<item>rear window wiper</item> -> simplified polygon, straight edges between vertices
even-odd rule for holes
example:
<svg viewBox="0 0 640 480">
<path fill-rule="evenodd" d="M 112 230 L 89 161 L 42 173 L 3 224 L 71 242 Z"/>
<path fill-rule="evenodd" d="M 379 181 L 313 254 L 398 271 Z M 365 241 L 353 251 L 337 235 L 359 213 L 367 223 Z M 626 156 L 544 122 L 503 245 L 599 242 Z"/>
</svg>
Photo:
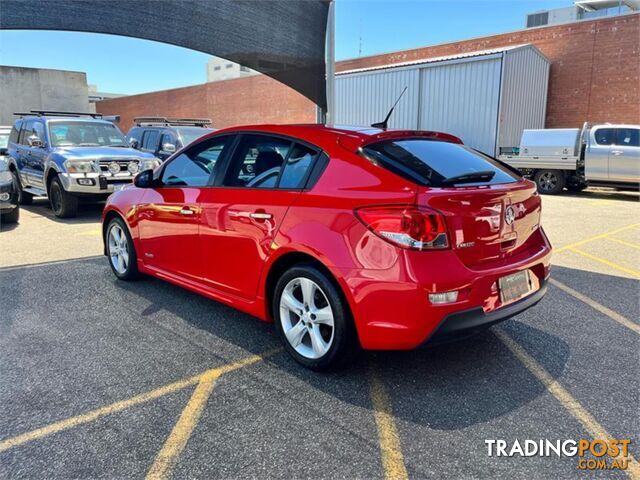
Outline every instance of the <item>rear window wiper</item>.
<svg viewBox="0 0 640 480">
<path fill-rule="evenodd" d="M 451 185 L 467 183 L 472 183 L 489 182 L 495 175 L 495 171 L 476 171 L 478 172 L 467 173 L 443 179 L 440 183 L 444 186 Z"/>
</svg>

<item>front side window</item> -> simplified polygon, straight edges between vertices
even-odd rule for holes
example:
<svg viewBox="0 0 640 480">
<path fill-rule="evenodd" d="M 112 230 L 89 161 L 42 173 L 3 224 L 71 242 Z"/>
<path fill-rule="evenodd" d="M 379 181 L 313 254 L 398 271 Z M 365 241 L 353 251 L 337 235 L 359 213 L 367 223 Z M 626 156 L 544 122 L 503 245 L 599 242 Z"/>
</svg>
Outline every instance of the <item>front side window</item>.
<svg viewBox="0 0 640 480">
<path fill-rule="evenodd" d="M 49 122 L 49 134 L 51 145 L 55 147 L 112 146 L 126 146 L 126 140 L 116 126 L 110 123 L 92 122 L 57 122 Z"/>
<path fill-rule="evenodd" d="M 459 185 L 466 186 L 512 183 L 518 180 L 517 176 L 506 167 L 494 159 L 463 145 L 440 141 L 421 139 L 400 139 L 384 141 L 365 146 L 363 150 L 366 157 L 373 162 L 403 177 L 422 185 L 435 187 Z"/>
<path fill-rule="evenodd" d="M 164 169 L 161 180 L 163 186 L 187 187 L 202 187 L 207 186 L 214 173 L 220 157 L 229 141 L 229 137 L 221 137 L 212 139 L 201 143 L 184 152 L 169 162 Z"/>
<path fill-rule="evenodd" d="M 45 134 L 44 127 L 42 123 L 38 121 L 35 121 L 33 125 L 33 129 L 32 134 L 37 136 L 40 140 L 44 141 L 45 139 Z"/>
<path fill-rule="evenodd" d="M 616 138 L 615 144 L 619 146 L 629 146 L 636 147 L 640 146 L 640 129 L 628 128 L 618 128 Z"/>
<path fill-rule="evenodd" d="M 224 186 L 260 188 L 274 188 L 291 146 L 291 141 L 264 135 L 244 135 L 231 164 L 224 183 Z"/>
<path fill-rule="evenodd" d="M 615 137 L 615 129 L 609 128 L 601 128 L 596 130 L 594 134 L 596 143 L 600 145 L 610 145 L 614 143 Z"/>
</svg>

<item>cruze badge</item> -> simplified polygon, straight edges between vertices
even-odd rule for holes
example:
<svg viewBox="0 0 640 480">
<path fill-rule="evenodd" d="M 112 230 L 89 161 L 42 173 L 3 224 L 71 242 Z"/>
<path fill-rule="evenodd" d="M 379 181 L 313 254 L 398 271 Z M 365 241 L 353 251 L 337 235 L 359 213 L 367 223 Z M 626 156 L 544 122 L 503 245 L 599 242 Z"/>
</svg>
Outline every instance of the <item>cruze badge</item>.
<svg viewBox="0 0 640 480">
<path fill-rule="evenodd" d="M 505 221 L 507 225 L 511 225 L 514 221 L 516 217 L 516 213 L 513 207 L 512 206 L 508 206 L 505 211 Z"/>
</svg>

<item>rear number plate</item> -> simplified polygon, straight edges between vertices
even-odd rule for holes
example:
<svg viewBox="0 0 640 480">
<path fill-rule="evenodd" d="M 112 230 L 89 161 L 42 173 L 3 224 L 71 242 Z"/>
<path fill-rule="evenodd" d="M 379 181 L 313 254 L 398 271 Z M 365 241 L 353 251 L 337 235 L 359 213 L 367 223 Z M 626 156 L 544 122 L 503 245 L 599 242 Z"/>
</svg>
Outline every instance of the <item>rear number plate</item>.
<svg viewBox="0 0 640 480">
<path fill-rule="evenodd" d="M 503 304 L 512 302 L 521 298 L 527 295 L 533 291 L 533 286 L 530 278 L 530 274 L 529 270 L 525 270 L 500 278 L 498 281 L 501 301 Z"/>
</svg>

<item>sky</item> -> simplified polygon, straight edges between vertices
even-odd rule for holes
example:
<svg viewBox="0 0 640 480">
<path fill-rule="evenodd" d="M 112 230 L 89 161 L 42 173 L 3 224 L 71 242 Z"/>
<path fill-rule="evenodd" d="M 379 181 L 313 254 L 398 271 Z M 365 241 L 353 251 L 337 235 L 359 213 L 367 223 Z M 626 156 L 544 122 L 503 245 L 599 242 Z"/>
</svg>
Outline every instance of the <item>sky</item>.
<svg viewBox="0 0 640 480">
<path fill-rule="evenodd" d="M 527 13 L 544 9 L 571 6 L 570 0 L 336 0 L 336 59 L 340 60 L 442 43 L 515 30 L 523 28 Z M 87 72 L 88 84 L 97 84 L 99 91 L 127 94 L 132 94 L 181 87 L 205 82 L 208 55 L 183 48 L 145 40 L 91 33 L 39 31 L 14 31 L 0 30 L 0 64 L 8 65 L 81 71 Z"/>
</svg>

